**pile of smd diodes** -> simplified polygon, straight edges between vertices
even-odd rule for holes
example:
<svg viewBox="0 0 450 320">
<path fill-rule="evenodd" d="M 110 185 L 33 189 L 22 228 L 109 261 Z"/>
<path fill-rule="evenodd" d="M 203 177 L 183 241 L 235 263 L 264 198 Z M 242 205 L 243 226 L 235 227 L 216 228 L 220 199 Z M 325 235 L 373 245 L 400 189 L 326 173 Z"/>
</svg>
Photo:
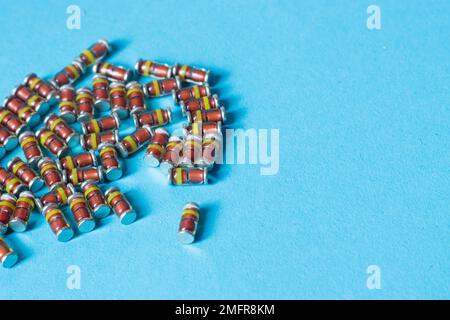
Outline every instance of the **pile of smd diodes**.
<svg viewBox="0 0 450 320">
<path fill-rule="evenodd" d="M 20 145 L 24 157 L 14 157 L 5 165 L 0 165 L 0 234 L 6 235 L 11 232 L 26 232 L 32 212 L 40 212 L 58 241 L 66 242 L 73 238 L 75 228 L 81 233 L 88 233 L 95 229 L 96 222 L 112 213 L 126 226 L 136 220 L 138 215 L 127 198 L 117 185 L 109 186 L 111 182 L 119 180 L 123 174 L 122 161 L 139 150 L 146 149 L 142 159 L 148 166 L 158 168 L 162 175 L 166 175 L 169 183 L 175 186 L 205 184 L 208 180 L 208 170 L 216 163 L 222 147 L 222 124 L 225 120 L 225 110 L 220 104 L 217 94 L 212 94 L 208 81 L 210 72 L 204 69 L 180 64 L 170 65 L 149 60 L 138 59 L 133 70 L 103 61 L 113 48 L 106 40 L 102 39 L 93 44 L 51 79 L 45 80 L 34 73 L 27 75 L 22 84 L 16 86 L 0 108 L 0 158 Z M 181 108 L 187 122 L 183 126 L 183 134 L 171 134 L 163 127 L 172 121 L 172 108 L 150 109 L 148 101 L 154 98 L 169 95 L 173 97 L 174 105 Z M 193 243 L 196 233 L 200 209 L 198 204 L 189 201 L 183 208 L 178 232 L 180 241 L 184 243 Z M 0 260 L 3 266 L 8 268 L 16 264 L 20 255 L 0 236 Z M 75 88 L 74 83 L 85 75 L 90 67 L 93 72 L 92 87 Z M 124 136 L 120 135 L 121 121 L 131 116 L 135 127 L 132 133 Z M 68 206 L 76 226 L 71 226 L 62 210 L 62 206 Z M 44 188 L 49 190 L 41 196 L 35 195 Z M 57 112 L 49 112 L 52 106 L 57 108 Z M 83 148 L 81 152 L 73 152 L 79 146 Z M 77 122 L 81 130 L 74 129 Z"/>
</svg>

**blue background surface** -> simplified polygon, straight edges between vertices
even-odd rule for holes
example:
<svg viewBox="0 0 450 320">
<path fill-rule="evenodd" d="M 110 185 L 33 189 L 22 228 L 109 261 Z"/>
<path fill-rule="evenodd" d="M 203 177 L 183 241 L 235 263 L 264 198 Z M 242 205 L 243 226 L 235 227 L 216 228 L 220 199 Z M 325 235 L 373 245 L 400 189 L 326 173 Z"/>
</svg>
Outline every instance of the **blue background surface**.
<svg viewBox="0 0 450 320">
<path fill-rule="evenodd" d="M 261 176 L 259 165 L 222 165 L 214 174 L 215 182 L 207 186 L 179 188 L 169 187 L 157 170 L 147 168 L 142 162 L 142 152 L 125 161 L 125 177 L 113 184 L 124 190 L 139 213 L 139 220 L 129 226 L 120 225 L 115 215 L 108 217 L 91 233 L 78 236 L 68 243 L 58 243 L 41 216 L 34 214 L 29 232 L 5 236 L 20 255 L 20 263 L 10 270 L 0 270 L 0 298 L 62 298 L 66 299 L 115 298 L 195 299 L 200 298 L 376 298 L 449 298 L 449 209 L 450 119 L 448 112 L 450 81 L 449 53 L 450 5 L 449 1 L 375 1 L 166 1 L 111 1 L 107 3 L 87 1 L 1 1 L 0 26 L 0 90 L 5 95 L 31 71 L 50 77 L 98 38 L 107 38 L 117 48 L 108 61 L 132 67 L 138 58 L 150 58 L 170 63 L 181 62 L 206 67 L 219 77 L 214 89 L 223 100 L 231 119 L 230 128 L 280 129 L 280 170 L 276 176 Z M 203 208 L 201 232 L 196 243 L 190 246 L 181 245 L 175 237 L 182 206 L 187 201 L 197 201 Z M 367 7 L 374 3 L 382 8 L 382 30 L 372 32 L 366 28 Z M 66 7 L 71 4 L 80 5 L 82 12 L 80 31 L 66 29 Z M 381 267 L 381 290 L 368 290 L 366 269 L 370 264 Z M 68 290 L 66 268 L 77 264 L 81 269 L 81 290 Z M 169 99 L 151 102 L 152 108 L 172 103 Z M 5 165 L 10 155 L 0 162 Z"/>
</svg>

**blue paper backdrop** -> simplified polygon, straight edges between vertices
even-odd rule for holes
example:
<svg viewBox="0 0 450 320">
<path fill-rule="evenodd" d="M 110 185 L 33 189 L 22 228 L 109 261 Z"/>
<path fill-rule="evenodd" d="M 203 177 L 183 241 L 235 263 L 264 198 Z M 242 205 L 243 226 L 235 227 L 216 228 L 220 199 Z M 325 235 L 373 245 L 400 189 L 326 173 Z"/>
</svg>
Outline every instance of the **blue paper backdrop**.
<svg viewBox="0 0 450 320">
<path fill-rule="evenodd" d="M 449 1 L 375 1 L 381 9 L 382 30 L 366 29 L 368 1 L 75 1 L 1 1 L 0 38 L 0 90 L 5 95 L 31 71 L 49 78 L 95 40 L 104 37 L 111 41 L 116 49 L 108 61 L 132 68 L 138 57 L 150 58 L 170 63 L 181 62 L 207 67 L 217 76 L 214 91 L 220 95 L 229 115 L 228 127 L 248 129 L 280 129 L 279 173 L 268 177 L 260 174 L 261 165 L 223 165 L 213 174 L 214 182 L 207 186 L 179 188 L 169 187 L 157 170 L 146 167 L 142 161 L 142 152 L 125 161 L 125 177 L 115 183 L 126 193 L 139 213 L 139 219 L 131 226 L 121 226 L 115 216 L 108 217 L 90 234 L 79 235 L 67 244 L 58 243 L 42 218 L 36 212 L 28 232 L 21 234 L 7 234 L 6 239 L 20 255 L 20 263 L 10 270 L 0 270 L 0 298 L 62 298 L 66 299 L 111 298 L 162 298 L 166 299 L 252 298 L 449 298 L 449 178 L 450 150 L 448 105 L 449 99 L 450 5 Z M 182 207 L 186 201 L 196 201 L 202 206 L 201 231 L 195 244 L 186 247 L 177 241 L 176 232 Z M 81 30 L 68 30 L 66 8 L 73 3 L 82 9 Z M 369 265 L 377 265 L 381 271 L 381 290 L 368 290 L 366 283 Z M 79 266 L 81 273 L 81 290 L 70 290 L 66 287 L 68 266 Z M 151 102 L 151 108 L 173 104 L 169 98 Z M 181 125 L 179 109 L 175 109 L 173 130 Z M 13 153 L 1 161 L 4 166 Z"/>
</svg>

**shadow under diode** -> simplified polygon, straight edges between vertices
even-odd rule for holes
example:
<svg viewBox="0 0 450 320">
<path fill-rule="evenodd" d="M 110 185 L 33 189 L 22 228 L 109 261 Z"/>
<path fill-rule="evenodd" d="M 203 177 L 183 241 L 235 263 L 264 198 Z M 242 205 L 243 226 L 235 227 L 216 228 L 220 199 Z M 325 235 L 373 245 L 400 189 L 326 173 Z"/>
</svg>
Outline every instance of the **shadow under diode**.
<svg viewBox="0 0 450 320">
<path fill-rule="evenodd" d="M 26 245 L 24 242 L 19 239 L 19 235 L 16 233 L 12 233 L 5 237 L 5 240 L 8 244 L 14 251 L 17 254 L 18 258 L 17 262 L 14 267 L 21 264 L 24 261 L 30 258 L 34 253 L 30 246 Z"/>
<path fill-rule="evenodd" d="M 77 226 L 75 219 L 71 210 L 70 209 L 69 205 L 68 205 L 59 208 L 62 210 L 63 214 L 67 221 L 73 231 L 73 237 L 68 241 L 72 241 L 75 240 L 81 235 L 83 235 L 84 234 L 80 232 Z"/>
<path fill-rule="evenodd" d="M 226 108 L 226 120 L 222 128 L 224 132 L 227 128 L 232 128 L 232 126 L 234 126 L 241 127 L 241 123 L 243 122 L 245 115 L 246 117 L 247 110 L 244 108 L 238 108 L 240 109 L 235 109 L 230 111 Z M 238 128 L 234 128 L 232 129 L 236 129 Z"/>
<path fill-rule="evenodd" d="M 109 215 L 103 218 L 99 219 L 95 219 L 96 221 L 96 225 L 95 229 L 90 232 L 95 232 L 96 230 L 101 229 L 105 226 L 113 222 L 114 218 L 115 215 L 113 211 L 111 210 Z"/>
<path fill-rule="evenodd" d="M 213 68 L 209 70 L 211 71 L 209 81 L 208 81 L 211 87 L 215 87 L 218 85 L 223 84 L 223 82 L 229 78 L 230 74 L 230 72 L 223 69 Z M 218 87 L 216 88 L 220 90 Z M 202 65 L 200 64 L 199 64 L 197 65 Z"/>
<path fill-rule="evenodd" d="M 143 149 L 137 151 L 137 152 L 130 154 L 125 158 L 120 158 L 120 162 L 122 167 L 122 175 L 121 179 L 128 177 L 140 172 L 144 169 L 145 165 L 143 158 L 144 156 L 146 147 L 141 148 Z"/>
<path fill-rule="evenodd" d="M 231 170 L 230 166 L 224 166 L 224 164 L 219 164 L 221 165 L 215 165 L 209 168 L 208 169 L 208 185 L 216 185 L 214 184 L 219 183 L 222 181 L 227 177 L 228 177 L 231 172 Z"/>
<path fill-rule="evenodd" d="M 149 215 L 149 213 L 151 210 L 149 203 L 149 201 L 145 201 L 146 199 L 146 194 L 145 190 L 141 191 L 140 189 L 134 189 L 131 191 L 124 192 L 124 194 L 126 198 L 130 203 L 132 207 L 133 207 L 137 214 L 136 222 L 144 218 Z"/>
<path fill-rule="evenodd" d="M 207 239 L 214 231 L 214 227 L 218 217 L 218 212 L 220 212 L 220 206 L 218 202 L 213 202 L 215 203 L 210 203 L 200 204 L 200 215 L 199 222 L 197 227 L 197 231 L 196 238 L 195 242 L 200 242 Z"/>
<path fill-rule="evenodd" d="M 37 229 L 41 227 L 43 224 L 44 226 L 48 223 L 46 223 L 44 215 L 36 208 L 32 213 L 28 222 L 27 229 L 25 232 L 29 231 L 30 230 Z"/>
<path fill-rule="evenodd" d="M 131 42 L 131 40 L 129 39 L 123 38 L 121 39 L 116 39 L 112 41 L 109 42 L 110 46 L 111 46 L 111 50 L 108 54 L 106 60 L 113 57 L 119 53 L 128 46 Z"/>
</svg>

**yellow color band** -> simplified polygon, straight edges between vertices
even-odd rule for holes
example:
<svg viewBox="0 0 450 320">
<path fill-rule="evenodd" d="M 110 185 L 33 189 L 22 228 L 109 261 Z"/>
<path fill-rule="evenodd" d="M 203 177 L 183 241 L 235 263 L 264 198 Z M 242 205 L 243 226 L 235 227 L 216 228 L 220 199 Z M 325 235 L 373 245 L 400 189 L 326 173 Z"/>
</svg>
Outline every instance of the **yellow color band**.
<svg viewBox="0 0 450 320">
<path fill-rule="evenodd" d="M 44 132 L 40 138 L 40 143 L 43 145 L 45 145 L 45 141 L 52 135 L 53 135 L 53 132 L 49 131 L 45 131 L 47 132 Z"/>
<path fill-rule="evenodd" d="M 104 153 L 111 151 L 115 152 L 115 149 L 112 147 L 105 147 L 101 149 L 100 152 L 100 156 L 102 157 Z"/>
<path fill-rule="evenodd" d="M 12 169 L 14 175 L 17 175 L 17 173 L 20 168 L 21 167 L 25 164 L 21 161 L 17 161 L 13 166 Z"/>
<path fill-rule="evenodd" d="M 85 198 L 86 197 L 92 192 L 94 192 L 100 190 L 98 187 L 94 186 L 90 186 L 84 193 Z"/>
<path fill-rule="evenodd" d="M 56 168 L 55 164 L 51 163 L 47 163 L 41 168 L 40 172 L 41 170 L 41 175 L 45 175 L 46 171 L 50 169 L 52 169 L 57 170 L 57 166 Z"/>
<path fill-rule="evenodd" d="M 91 147 L 93 150 L 97 150 L 98 148 L 97 139 L 97 135 L 95 134 L 91 134 L 90 137 L 91 143 Z"/>
<path fill-rule="evenodd" d="M 67 164 L 67 168 L 68 170 L 72 170 L 72 169 L 76 168 L 76 167 L 73 160 L 72 156 L 68 156 L 64 158 L 66 160 Z"/>
<path fill-rule="evenodd" d="M 186 71 L 188 67 L 188 65 L 183 65 L 180 69 L 178 73 L 178 76 L 182 79 L 184 80 L 186 77 Z"/>
<path fill-rule="evenodd" d="M 182 178 L 182 170 L 183 172 L 182 168 L 177 168 L 175 172 L 175 177 L 176 183 L 177 185 L 181 185 L 183 183 Z"/>
<path fill-rule="evenodd" d="M 78 185 L 79 184 L 78 177 L 78 171 L 75 167 L 75 169 L 72 169 L 71 172 L 72 177 L 72 181 L 74 185 Z"/>
<path fill-rule="evenodd" d="M 135 151 L 138 147 L 138 146 L 134 140 L 131 136 L 126 136 L 123 140 L 128 142 L 131 146 L 131 151 Z"/>
<path fill-rule="evenodd" d="M 150 74 L 150 70 L 153 63 L 152 61 L 146 61 L 144 64 L 144 70 L 143 74 L 147 76 L 151 75 Z"/>
<path fill-rule="evenodd" d="M 57 118 L 57 119 L 53 121 L 50 127 L 50 130 L 53 131 L 54 131 L 54 130 L 58 124 L 62 123 L 64 121 L 60 118 Z"/>
<path fill-rule="evenodd" d="M 33 110 L 30 106 L 28 106 L 21 108 L 18 112 L 18 117 L 21 119 L 23 119 L 26 112 L 28 112 L 30 109 Z"/>
<path fill-rule="evenodd" d="M 56 208 L 53 208 L 51 209 L 46 213 L 45 218 L 48 223 L 52 217 L 52 216 L 57 215 L 62 215 L 62 214 L 61 210 Z"/>
<path fill-rule="evenodd" d="M 126 90 L 122 87 L 115 87 L 110 90 L 110 95 L 115 94 L 113 93 L 119 92 L 125 94 L 126 92 Z"/>
<path fill-rule="evenodd" d="M 76 100 L 79 101 L 80 99 L 89 98 L 87 99 L 92 99 L 92 95 L 89 93 L 81 93 L 76 96 Z"/>
<path fill-rule="evenodd" d="M 73 206 L 74 206 L 81 203 L 85 205 L 86 205 L 86 200 L 85 202 L 84 198 L 77 198 L 73 200 L 72 200 L 69 205 L 69 206 L 72 211 Z"/>
<path fill-rule="evenodd" d="M 83 56 L 84 55 L 88 58 L 89 64 L 90 65 L 91 65 L 95 62 L 95 58 L 91 51 L 90 50 L 86 50 L 83 52 Z"/>
<path fill-rule="evenodd" d="M 183 216 L 186 215 L 194 215 L 197 219 L 199 218 L 199 214 L 197 210 L 191 209 L 185 209 L 182 214 Z"/>
<path fill-rule="evenodd" d="M 136 92 L 142 93 L 142 91 L 139 87 L 135 87 L 130 89 L 127 91 L 127 96 L 128 96 Z"/>
<path fill-rule="evenodd" d="M 166 149 L 169 149 L 173 147 L 174 148 L 176 147 L 181 143 L 177 142 L 169 142 L 166 147 Z"/>
<path fill-rule="evenodd" d="M 164 120 L 161 109 L 157 109 L 156 111 L 155 109 L 155 112 L 158 122 L 159 125 L 163 125 L 164 124 Z"/>
<path fill-rule="evenodd" d="M 74 79 L 77 79 L 79 77 L 79 73 L 77 69 L 71 64 L 66 67 L 74 74 Z"/>
<path fill-rule="evenodd" d="M 112 201 L 114 197 L 118 196 L 118 195 L 122 197 L 122 194 L 118 191 L 116 191 L 114 192 L 109 195 L 107 200 L 109 204 L 111 204 L 111 200 Z"/>
<path fill-rule="evenodd" d="M 108 80 L 104 78 L 97 78 L 93 80 L 93 85 L 96 85 L 101 83 L 107 85 L 109 84 Z"/>
<path fill-rule="evenodd" d="M 207 110 L 211 109 L 211 107 L 209 97 L 203 97 L 204 109 Z"/>
<path fill-rule="evenodd" d="M 25 197 L 19 197 L 17 201 L 18 202 L 25 202 L 29 204 L 32 208 L 33 209 L 35 205 L 35 203 L 32 199 Z"/>
<path fill-rule="evenodd" d="M 101 64 L 100 73 L 105 73 L 105 70 L 108 70 L 111 65 L 111 64 L 104 62 L 106 63 L 103 63 Z"/>
<path fill-rule="evenodd" d="M 60 108 L 66 106 L 71 106 L 75 108 L 76 106 L 74 102 L 73 101 L 69 101 L 70 100 L 66 101 L 61 101 L 59 104 L 59 106 Z"/>
<path fill-rule="evenodd" d="M 2 122 L 5 117 L 11 113 L 9 110 L 3 110 L 0 114 L 0 122 Z"/>
<path fill-rule="evenodd" d="M 33 107 L 36 101 L 36 100 L 40 99 L 40 97 L 36 95 L 34 95 L 29 99 L 27 101 L 27 105 L 31 106 L 32 107 Z"/>
<path fill-rule="evenodd" d="M 13 193 L 12 191 L 13 187 L 17 184 L 20 184 L 21 183 L 19 179 L 16 177 L 12 178 L 6 185 L 6 191 L 9 193 Z"/>
<path fill-rule="evenodd" d="M 66 204 L 67 202 L 67 195 L 66 193 L 62 187 L 58 187 L 57 189 L 56 187 L 56 191 L 59 195 L 61 199 L 62 204 Z"/>
<path fill-rule="evenodd" d="M 22 140 L 21 145 L 23 147 L 28 143 L 30 142 L 37 143 L 37 141 L 35 137 L 29 136 L 31 137 L 28 137 Z"/>
<path fill-rule="evenodd" d="M 32 79 L 32 80 L 29 85 L 29 89 L 30 87 L 33 91 L 34 90 L 36 85 L 40 82 L 41 82 L 41 79 L 40 79 L 36 77 L 37 78 Z"/>
<path fill-rule="evenodd" d="M 195 113 L 196 118 L 195 119 L 196 122 L 203 122 L 203 119 L 201 110 L 197 110 Z"/>
<path fill-rule="evenodd" d="M 200 94 L 199 88 L 197 85 L 193 87 L 194 92 L 194 96 L 197 100 L 198 99 L 201 97 Z"/>
<path fill-rule="evenodd" d="M 7 201 L 0 201 L 0 207 L 3 206 L 9 207 L 9 208 L 13 210 L 17 207 L 11 203 Z"/>
<path fill-rule="evenodd" d="M 193 134 L 198 135 L 200 132 L 200 124 L 198 122 L 194 122 L 193 124 L 192 122 L 192 130 Z"/>
<path fill-rule="evenodd" d="M 150 144 L 147 149 L 147 154 L 150 150 L 155 149 L 162 153 L 165 150 L 158 144 Z"/>
<path fill-rule="evenodd" d="M 161 93 L 159 85 L 159 82 L 157 80 L 153 80 L 152 83 L 155 93 L 155 96 L 159 96 Z"/>
<path fill-rule="evenodd" d="M 92 119 L 94 120 L 91 120 L 91 124 L 94 128 L 94 132 L 97 133 L 99 133 L 101 131 L 99 125 L 98 126 L 98 121 L 96 119 Z"/>
</svg>

